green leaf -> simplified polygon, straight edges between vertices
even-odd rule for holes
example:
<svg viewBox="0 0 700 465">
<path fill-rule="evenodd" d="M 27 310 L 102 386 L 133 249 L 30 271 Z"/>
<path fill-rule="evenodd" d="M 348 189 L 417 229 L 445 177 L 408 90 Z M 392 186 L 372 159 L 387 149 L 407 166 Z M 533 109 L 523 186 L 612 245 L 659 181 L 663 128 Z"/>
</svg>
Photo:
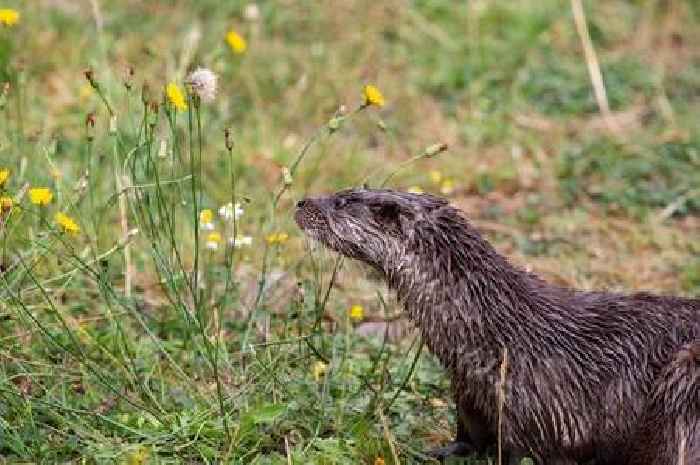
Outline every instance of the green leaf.
<svg viewBox="0 0 700 465">
<path fill-rule="evenodd" d="M 253 409 L 247 413 L 247 417 L 255 424 L 268 424 L 274 422 L 276 418 L 280 416 L 286 409 L 285 405 L 277 404 L 264 404 Z"/>
</svg>

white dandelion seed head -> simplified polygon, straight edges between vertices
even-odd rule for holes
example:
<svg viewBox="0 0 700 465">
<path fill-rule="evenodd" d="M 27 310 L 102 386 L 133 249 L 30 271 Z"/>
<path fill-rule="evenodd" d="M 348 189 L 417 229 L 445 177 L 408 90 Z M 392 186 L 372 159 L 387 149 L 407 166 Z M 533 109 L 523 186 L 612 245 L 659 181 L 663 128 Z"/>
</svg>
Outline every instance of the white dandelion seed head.
<svg viewBox="0 0 700 465">
<path fill-rule="evenodd" d="M 239 236 L 235 237 L 230 237 L 228 240 L 229 244 L 235 247 L 236 248 L 241 248 L 245 246 L 251 246 L 252 244 L 252 237 L 250 236 Z"/>
<path fill-rule="evenodd" d="M 238 219 L 244 212 L 243 208 L 242 208 L 240 203 L 237 202 L 235 205 L 230 202 L 229 203 L 221 206 L 218 211 L 220 217 L 226 221 L 230 221 L 234 219 Z"/>
<path fill-rule="evenodd" d="M 200 67 L 194 70 L 187 78 L 186 82 L 192 89 L 195 94 L 204 102 L 212 102 L 216 96 L 218 76 L 214 72 L 207 68 Z"/>
</svg>

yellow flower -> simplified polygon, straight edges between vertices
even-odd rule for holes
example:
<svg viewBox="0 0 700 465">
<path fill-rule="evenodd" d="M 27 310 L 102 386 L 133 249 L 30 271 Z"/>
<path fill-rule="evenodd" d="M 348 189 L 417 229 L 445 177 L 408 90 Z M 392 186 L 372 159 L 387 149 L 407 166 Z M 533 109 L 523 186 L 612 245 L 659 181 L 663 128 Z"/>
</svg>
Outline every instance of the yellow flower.
<svg viewBox="0 0 700 465">
<path fill-rule="evenodd" d="M 175 109 L 179 111 L 183 111 L 187 110 L 187 104 L 183 93 L 179 87 L 175 83 L 171 82 L 166 87 L 166 93 L 169 100 Z"/>
<path fill-rule="evenodd" d="M 327 364 L 323 362 L 319 361 L 318 361 L 313 364 L 312 371 L 314 379 L 318 382 L 321 380 L 326 373 L 327 369 Z"/>
<path fill-rule="evenodd" d="M 364 86 L 363 93 L 365 100 L 365 106 L 374 105 L 379 107 L 383 107 L 385 103 L 384 97 L 379 89 L 375 86 L 370 84 Z"/>
<path fill-rule="evenodd" d="M 266 241 L 271 245 L 277 244 L 281 244 L 287 241 L 289 237 L 287 233 L 281 232 L 280 233 L 276 233 L 270 234 L 266 237 Z"/>
<path fill-rule="evenodd" d="M 374 462 L 374 465 L 385 465 L 385 462 L 383 458 L 381 457 L 377 457 Z"/>
<path fill-rule="evenodd" d="M 349 316 L 352 320 L 360 322 L 364 317 L 364 308 L 360 305 L 352 305 L 348 311 Z"/>
<path fill-rule="evenodd" d="M 88 83 L 85 83 L 79 90 L 79 98 L 81 102 L 84 102 L 88 100 L 93 94 L 94 90 L 92 86 Z"/>
<path fill-rule="evenodd" d="M 212 210 L 208 209 L 205 209 L 200 212 L 200 222 L 203 223 L 211 223 L 213 220 L 213 214 Z"/>
<path fill-rule="evenodd" d="M 45 188 L 33 188 L 29 189 L 29 197 L 32 204 L 44 206 L 48 205 L 53 199 L 53 194 L 49 188 Z"/>
<path fill-rule="evenodd" d="M 206 242 L 205 246 L 206 244 L 207 249 L 212 250 L 217 250 L 219 246 L 222 241 L 222 237 L 220 233 L 218 232 L 211 232 L 211 233 L 207 235 Z"/>
<path fill-rule="evenodd" d="M 126 465 L 143 465 L 149 462 L 149 457 L 150 453 L 149 448 L 141 446 L 133 452 L 127 456 Z"/>
<path fill-rule="evenodd" d="M 410 193 L 417 194 L 423 194 L 424 192 L 424 190 L 419 186 L 411 186 L 413 187 L 409 187 L 407 191 Z"/>
<path fill-rule="evenodd" d="M 205 209 L 200 212 L 199 220 L 200 222 L 200 228 L 206 230 L 214 230 L 213 215 L 213 211 L 210 209 Z"/>
<path fill-rule="evenodd" d="M 234 54 L 242 54 L 246 51 L 247 47 L 247 43 L 245 39 L 234 30 L 230 30 L 226 35 L 226 41 L 230 47 Z"/>
<path fill-rule="evenodd" d="M 13 199 L 11 197 L 7 196 L 0 196 L 0 213 L 5 213 L 11 211 L 13 207 L 14 203 Z"/>
<path fill-rule="evenodd" d="M 443 177 L 441 172 L 437 170 L 432 170 L 428 173 L 430 178 L 433 183 L 438 184 L 441 182 Z"/>
<path fill-rule="evenodd" d="M 77 323 L 77 329 L 76 331 L 81 342 L 85 343 L 89 342 L 90 338 L 90 335 L 88 331 L 89 327 L 89 323 L 81 321 L 82 322 Z"/>
<path fill-rule="evenodd" d="M 9 169 L 5 168 L 0 168 L 0 187 L 2 187 L 10 176 L 10 172 Z"/>
<path fill-rule="evenodd" d="M 11 9 L 0 9 L 0 24 L 4 24 L 6 26 L 12 26 L 18 23 L 20 18 L 20 14 L 17 10 Z"/>
<path fill-rule="evenodd" d="M 80 232 L 80 228 L 76 222 L 70 217 L 64 213 L 59 212 L 55 215 L 54 219 L 57 224 L 62 230 L 64 232 L 71 234 L 77 234 Z"/>
<path fill-rule="evenodd" d="M 453 193 L 455 188 L 454 183 L 454 181 L 450 179 L 446 179 L 441 183 L 440 188 L 440 192 L 444 195 L 449 195 Z"/>
</svg>

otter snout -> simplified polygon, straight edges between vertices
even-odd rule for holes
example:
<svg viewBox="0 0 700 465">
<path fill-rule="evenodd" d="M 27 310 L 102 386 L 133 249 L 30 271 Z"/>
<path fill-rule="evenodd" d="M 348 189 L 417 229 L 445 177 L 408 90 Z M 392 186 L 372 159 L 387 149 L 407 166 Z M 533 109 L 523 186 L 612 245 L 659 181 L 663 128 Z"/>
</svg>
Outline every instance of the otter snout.
<svg viewBox="0 0 700 465">
<path fill-rule="evenodd" d="M 322 204 L 322 199 L 317 199 L 307 198 L 298 201 L 296 205 L 295 220 L 298 226 L 305 231 L 322 229 L 327 223 L 326 216 L 323 211 Z"/>
</svg>

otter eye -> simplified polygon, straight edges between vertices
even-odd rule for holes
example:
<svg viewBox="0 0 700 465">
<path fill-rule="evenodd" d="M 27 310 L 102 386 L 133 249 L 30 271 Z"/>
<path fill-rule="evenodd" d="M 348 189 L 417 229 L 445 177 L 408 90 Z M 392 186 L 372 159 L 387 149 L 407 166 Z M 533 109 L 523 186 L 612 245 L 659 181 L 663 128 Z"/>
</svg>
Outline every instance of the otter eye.
<svg viewBox="0 0 700 465">
<path fill-rule="evenodd" d="M 341 209 L 345 207 L 347 203 L 347 200 L 344 198 L 336 198 L 334 201 L 334 208 L 339 209 Z"/>
</svg>

